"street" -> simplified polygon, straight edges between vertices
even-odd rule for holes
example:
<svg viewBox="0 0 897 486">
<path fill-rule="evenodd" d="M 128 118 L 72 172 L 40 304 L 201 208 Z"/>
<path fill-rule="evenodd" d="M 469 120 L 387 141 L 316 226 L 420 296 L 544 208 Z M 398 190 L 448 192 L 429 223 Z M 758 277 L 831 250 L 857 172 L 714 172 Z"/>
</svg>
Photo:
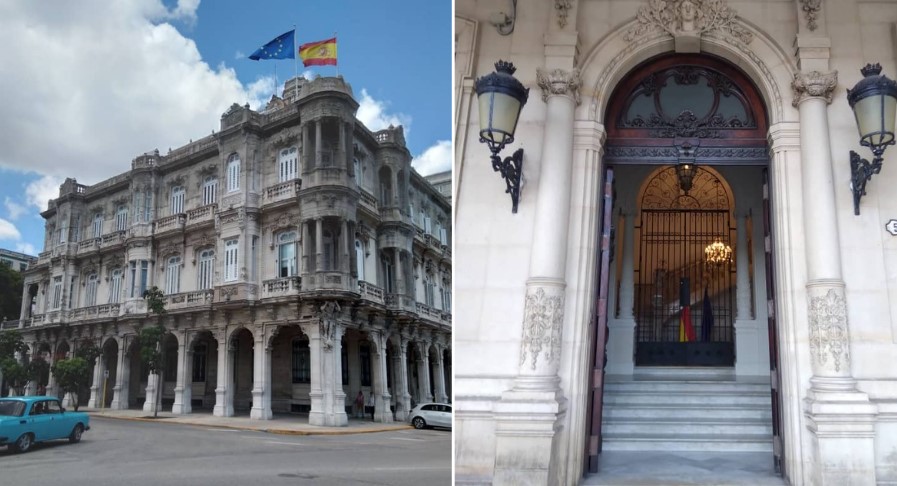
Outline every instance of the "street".
<svg viewBox="0 0 897 486">
<path fill-rule="evenodd" d="M 330 436 L 321 435 L 301 436 L 272 434 L 263 432 L 209 428 L 196 426 L 132 421 L 91 417 L 91 427 L 79 444 L 57 441 L 38 445 L 26 454 L 13 454 L 0 445 L 0 484 L 107 485 L 155 485 L 167 483 L 182 485 L 295 485 L 299 484 L 330 485 L 362 484 L 371 485 L 451 485 L 451 430 L 413 430 Z"/>
</svg>

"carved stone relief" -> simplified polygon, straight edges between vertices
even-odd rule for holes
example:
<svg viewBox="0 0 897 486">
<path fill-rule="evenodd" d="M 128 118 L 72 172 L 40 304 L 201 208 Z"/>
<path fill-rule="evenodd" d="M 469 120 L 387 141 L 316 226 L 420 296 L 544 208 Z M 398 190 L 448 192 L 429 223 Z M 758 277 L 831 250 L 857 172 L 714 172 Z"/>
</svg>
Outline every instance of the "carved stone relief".
<svg viewBox="0 0 897 486">
<path fill-rule="evenodd" d="M 846 302 L 842 294 L 830 288 L 824 296 L 817 296 L 809 298 L 809 336 L 811 353 L 817 363 L 821 366 L 827 366 L 830 358 L 835 371 L 840 372 L 842 366 L 848 367 L 850 362 L 849 351 Z"/>
<path fill-rule="evenodd" d="M 558 26 L 563 29 L 567 24 L 567 20 L 569 11 L 572 7 L 572 0 L 555 0 L 555 9 L 557 14 L 558 22 Z"/>
<path fill-rule="evenodd" d="M 324 350 L 329 351 L 333 350 L 335 329 L 338 324 L 338 316 L 341 309 L 337 301 L 329 301 L 321 305 L 318 313 L 321 339 Z"/>
<path fill-rule="evenodd" d="M 520 365 L 522 366 L 531 359 L 531 368 L 535 371 L 540 354 L 543 355 L 549 365 L 559 360 L 560 352 L 561 332 L 564 310 L 564 294 L 562 289 L 539 287 L 529 289 L 526 296 L 525 311 L 520 356 Z"/>
<path fill-rule="evenodd" d="M 827 104 L 831 103 L 834 90 L 837 84 L 837 70 L 830 73 L 822 73 L 818 71 L 812 71 L 808 73 L 795 73 L 792 85 L 792 89 L 794 97 L 792 104 L 795 108 L 807 98 L 816 97 L 824 98 Z"/>
<path fill-rule="evenodd" d="M 800 0 L 803 13 L 804 11 L 807 21 L 807 26 L 810 31 L 814 31 L 818 26 L 816 20 L 821 7 L 821 0 Z"/>
<path fill-rule="evenodd" d="M 649 32 L 656 31 L 664 31 L 673 36 L 688 34 L 698 35 L 715 30 L 722 32 L 746 44 L 752 41 L 753 35 L 737 21 L 737 11 L 730 7 L 722 0 L 650 0 L 649 4 L 639 8 L 636 19 L 636 24 L 624 34 L 624 40 L 631 41 Z"/>
<path fill-rule="evenodd" d="M 541 68 L 537 70 L 537 82 L 542 91 L 542 100 L 547 103 L 549 97 L 557 95 L 572 97 L 577 106 L 580 102 L 580 88 L 582 82 L 579 69 L 575 68 L 569 71 L 558 69 L 548 71 Z"/>
</svg>

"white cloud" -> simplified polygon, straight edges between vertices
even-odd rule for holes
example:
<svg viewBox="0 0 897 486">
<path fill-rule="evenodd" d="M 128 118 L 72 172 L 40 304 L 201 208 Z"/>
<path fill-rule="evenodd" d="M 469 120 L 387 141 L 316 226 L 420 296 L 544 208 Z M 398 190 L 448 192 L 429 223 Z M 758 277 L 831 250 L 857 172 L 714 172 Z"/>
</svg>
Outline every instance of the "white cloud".
<svg viewBox="0 0 897 486">
<path fill-rule="evenodd" d="M 16 202 L 7 196 L 5 199 L 4 204 L 6 208 L 8 213 L 9 219 L 13 220 L 17 220 L 20 216 L 24 214 L 28 211 L 27 207 Z"/>
<path fill-rule="evenodd" d="M 0 218 L 0 240 L 21 240 L 21 234 L 14 224 L 4 219 Z"/>
<path fill-rule="evenodd" d="M 33 181 L 26 186 L 25 194 L 27 203 L 38 208 L 41 212 L 47 209 L 48 200 L 59 197 L 59 186 L 64 182 L 64 178 L 55 176 L 48 175 Z"/>
<path fill-rule="evenodd" d="M 19 242 L 15 244 L 15 251 L 23 253 L 30 255 L 37 255 L 39 252 L 32 244 L 23 242 Z"/>
<path fill-rule="evenodd" d="M 402 125 L 406 139 L 410 131 L 411 116 L 402 113 L 392 114 L 387 113 L 388 102 L 380 101 L 376 100 L 370 96 L 364 88 L 361 91 L 361 97 L 356 116 L 369 130 L 376 131 L 384 129 L 391 125 L 394 126 Z"/>
<path fill-rule="evenodd" d="M 249 103 L 255 109 L 272 92 L 262 93 L 264 85 L 242 86 L 233 69 L 222 65 L 213 68 L 203 61 L 193 40 L 183 37 L 167 20 L 176 19 L 188 22 L 194 20 L 200 0 L 182 0 L 170 11 L 158 0 L 86 0 L 79 2 L 54 2 L 53 8 L 46 8 L 43 2 L 4 2 L 0 24 L 0 89 L 4 96 L 3 115 L 0 119 L 0 166 L 21 170 L 25 168 L 46 176 L 77 177 L 80 184 L 92 184 L 127 170 L 133 157 L 157 148 L 162 152 L 218 130 L 220 115 L 233 103 Z M 33 187 L 30 196 L 39 196 L 38 206 L 45 207 L 45 190 Z"/>
<path fill-rule="evenodd" d="M 421 154 L 414 158 L 412 165 L 420 174 L 425 176 L 449 170 L 451 169 L 451 142 L 447 140 L 439 140 L 436 144 L 429 147 Z"/>
</svg>

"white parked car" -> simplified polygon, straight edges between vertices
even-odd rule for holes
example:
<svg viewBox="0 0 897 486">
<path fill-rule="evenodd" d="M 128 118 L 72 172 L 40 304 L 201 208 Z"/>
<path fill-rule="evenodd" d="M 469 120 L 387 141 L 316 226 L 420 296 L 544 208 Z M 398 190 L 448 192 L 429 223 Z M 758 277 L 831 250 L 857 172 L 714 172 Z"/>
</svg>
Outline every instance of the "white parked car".
<svg viewBox="0 0 897 486">
<path fill-rule="evenodd" d="M 435 403 L 424 403 L 416 406 L 411 412 L 409 417 L 412 424 L 415 428 L 420 429 L 431 427 L 441 427 L 452 428 L 452 405 Z"/>
</svg>

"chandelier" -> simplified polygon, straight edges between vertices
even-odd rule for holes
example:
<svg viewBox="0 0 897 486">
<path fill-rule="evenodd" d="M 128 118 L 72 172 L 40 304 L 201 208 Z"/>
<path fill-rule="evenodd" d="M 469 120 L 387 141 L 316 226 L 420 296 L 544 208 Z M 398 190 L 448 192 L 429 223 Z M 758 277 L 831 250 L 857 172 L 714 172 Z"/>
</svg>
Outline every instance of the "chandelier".
<svg viewBox="0 0 897 486">
<path fill-rule="evenodd" d="M 706 263 L 713 265 L 721 265 L 731 263 L 732 259 L 732 248 L 718 239 L 704 248 Z"/>
</svg>

